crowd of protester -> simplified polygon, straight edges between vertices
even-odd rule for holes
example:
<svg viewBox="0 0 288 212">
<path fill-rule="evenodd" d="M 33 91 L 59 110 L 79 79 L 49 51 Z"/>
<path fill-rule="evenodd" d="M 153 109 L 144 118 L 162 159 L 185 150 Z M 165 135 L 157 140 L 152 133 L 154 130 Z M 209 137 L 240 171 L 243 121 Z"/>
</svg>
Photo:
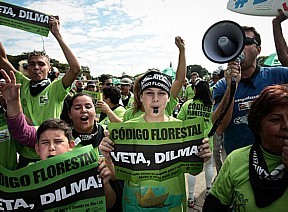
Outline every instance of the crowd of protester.
<svg viewBox="0 0 288 212">
<path fill-rule="evenodd" d="M 204 125 L 204 141 L 199 147 L 199 157 L 203 158 L 206 184 L 204 211 L 227 211 L 231 209 L 242 211 L 275 210 L 285 211 L 286 207 L 285 202 L 288 196 L 287 188 L 288 184 L 288 91 L 286 83 L 288 82 L 288 48 L 282 33 L 281 23 L 287 18 L 280 9 L 279 14 L 273 20 L 273 29 L 277 53 L 283 66 L 275 67 L 260 67 L 255 60 L 261 51 L 261 37 L 254 27 L 243 26 L 246 38 L 243 52 L 245 56 L 240 64 L 236 61 L 230 61 L 225 69 L 214 70 L 210 79 L 201 79 L 198 72 L 191 72 L 187 77 L 185 47 L 184 41 L 180 36 L 175 37 L 175 44 L 179 51 L 179 55 L 175 81 L 157 69 L 151 69 L 134 79 L 126 77 L 122 78 L 118 84 L 113 83 L 113 76 L 104 73 L 95 80 L 81 80 L 77 79 L 81 69 L 77 58 L 68 46 L 60 32 L 60 22 L 52 16 L 49 21 L 52 33 L 59 44 L 69 64 L 69 68 L 63 77 L 59 77 L 59 71 L 51 66 L 49 56 L 44 52 L 32 51 L 28 56 L 27 77 L 13 67 L 7 58 L 4 46 L 0 42 L 0 72 L 3 78 L 0 82 L 0 115 L 1 119 L 0 164 L 10 170 L 16 170 L 41 160 L 85 146 L 91 145 L 101 153 L 98 170 L 103 179 L 107 211 L 134 211 L 136 203 L 127 201 L 131 195 L 135 195 L 135 188 L 141 190 L 148 186 L 161 187 L 172 193 L 170 184 L 178 185 L 180 197 L 168 211 L 183 211 L 194 207 L 196 199 L 194 188 L 196 182 L 196 176 L 188 174 L 186 182 L 184 174 L 159 182 L 145 180 L 140 183 L 118 180 L 110 153 L 114 148 L 114 143 L 109 137 L 109 123 L 130 123 L 179 122 L 190 119 L 202 118 Z M 208 138 L 213 125 L 217 124 L 216 132 Z M 216 177 L 213 171 L 214 163 L 216 168 Z"/>
</svg>

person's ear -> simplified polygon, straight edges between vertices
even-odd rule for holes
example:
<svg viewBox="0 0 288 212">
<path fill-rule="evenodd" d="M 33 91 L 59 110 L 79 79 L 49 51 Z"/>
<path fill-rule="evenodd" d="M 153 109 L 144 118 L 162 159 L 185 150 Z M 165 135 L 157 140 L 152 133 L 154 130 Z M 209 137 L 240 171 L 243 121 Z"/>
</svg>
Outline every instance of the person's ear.
<svg viewBox="0 0 288 212">
<path fill-rule="evenodd" d="M 74 140 L 71 140 L 69 143 L 69 151 L 72 151 L 75 146 L 75 144 Z"/>
<path fill-rule="evenodd" d="M 39 149 L 39 145 L 38 140 L 35 144 L 35 148 L 34 146 L 36 152 L 39 157 L 40 154 Z"/>
<path fill-rule="evenodd" d="M 261 46 L 256 46 L 257 50 L 257 55 L 260 55 L 261 51 Z"/>
<path fill-rule="evenodd" d="M 143 95 L 141 93 L 140 98 L 140 102 L 144 103 L 143 102 Z"/>
<path fill-rule="evenodd" d="M 52 66 L 50 64 L 49 67 L 48 74 L 51 73 L 52 69 Z"/>
<path fill-rule="evenodd" d="M 170 103 L 170 96 L 168 96 L 167 104 L 169 101 Z"/>
</svg>

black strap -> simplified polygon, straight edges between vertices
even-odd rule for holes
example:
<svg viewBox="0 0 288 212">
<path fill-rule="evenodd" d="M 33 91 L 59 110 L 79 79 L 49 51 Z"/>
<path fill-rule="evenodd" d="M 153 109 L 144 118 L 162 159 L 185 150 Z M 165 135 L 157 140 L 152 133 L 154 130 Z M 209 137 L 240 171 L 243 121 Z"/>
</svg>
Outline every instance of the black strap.
<svg viewBox="0 0 288 212">
<path fill-rule="evenodd" d="M 236 83 L 235 81 L 231 81 L 231 88 L 228 104 L 224 111 L 223 112 L 214 123 L 213 126 L 208 134 L 208 136 L 209 138 L 213 136 L 215 133 L 220 123 L 226 114 L 230 107 L 236 90 Z"/>
</svg>

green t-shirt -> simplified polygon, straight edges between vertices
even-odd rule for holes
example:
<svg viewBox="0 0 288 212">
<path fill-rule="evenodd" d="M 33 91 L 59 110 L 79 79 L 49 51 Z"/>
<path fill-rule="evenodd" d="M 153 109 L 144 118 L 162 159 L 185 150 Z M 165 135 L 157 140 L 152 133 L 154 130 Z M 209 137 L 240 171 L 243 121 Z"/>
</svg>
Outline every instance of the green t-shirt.
<svg viewBox="0 0 288 212">
<path fill-rule="evenodd" d="M 21 97 L 21 104 L 23 109 L 23 113 L 32 120 L 34 126 L 38 126 L 44 121 L 50 118 L 59 118 L 62 112 L 63 104 L 65 98 L 69 92 L 70 88 L 64 89 L 63 82 L 62 84 L 62 79 L 56 80 L 46 87 L 41 93 L 36 96 L 32 96 L 30 93 L 29 83 L 30 85 L 30 79 L 26 77 L 19 71 L 15 74 L 17 81 L 17 83 L 21 83 L 21 89 L 20 93 Z"/>
<path fill-rule="evenodd" d="M 16 151 L 15 142 L 10 135 L 7 125 L 6 120 L 4 116 L 4 111 L 1 107 L 0 112 L 0 153 L 1 151 L 0 158 L 0 165 L 10 170 L 15 170 L 17 167 L 17 156 Z"/>
<path fill-rule="evenodd" d="M 282 196 L 270 205 L 266 207 L 262 208 L 257 207 L 255 203 L 254 194 L 250 184 L 249 175 L 249 156 L 251 145 L 233 151 L 226 159 L 212 187 L 211 193 L 220 200 L 222 204 L 227 205 L 233 204 L 234 211 L 261 211 L 261 212 L 265 211 L 269 212 L 274 211 L 287 211 L 288 207 L 287 205 L 288 195 L 288 187 Z M 262 149 L 263 155 L 267 165 L 269 172 L 270 172 L 282 163 L 281 160 L 281 156 L 272 155 L 266 152 Z"/>
<path fill-rule="evenodd" d="M 114 110 L 113 111 L 117 117 L 118 117 L 123 120 L 124 112 L 125 114 L 126 110 L 123 106 L 119 106 Z M 107 126 L 110 122 L 109 118 L 108 117 L 107 115 L 102 121 L 101 119 L 100 125 L 102 125 L 105 130 Z"/>
<path fill-rule="evenodd" d="M 187 101 L 182 105 L 182 106 L 177 116 L 177 118 L 183 121 L 185 120 L 192 119 L 199 117 L 202 117 L 204 121 L 204 137 L 208 137 L 207 136 L 211 129 L 213 125 L 212 120 L 212 110 L 213 106 L 205 106 L 201 101 L 197 99 L 197 100 L 192 99 Z M 213 138 L 212 136 L 209 140 L 210 149 L 213 149 Z"/>
<path fill-rule="evenodd" d="M 186 204 L 186 200 L 185 179 L 184 174 L 180 174 L 179 176 L 163 181 L 148 180 L 137 183 L 133 183 L 127 180 L 124 185 L 123 198 L 123 211 L 157 211 L 173 211 L 177 212 L 186 211 L 187 207 Z M 145 121 L 143 117 L 144 115 L 138 117 L 126 122 L 137 122 L 144 123 Z M 171 116 L 168 116 L 170 121 L 181 121 Z"/>
<path fill-rule="evenodd" d="M 188 100 L 192 99 L 195 95 L 194 89 L 193 89 L 191 85 L 187 85 L 185 92 L 185 98 Z"/>
<path fill-rule="evenodd" d="M 125 121 L 133 119 L 140 116 L 145 113 L 143 111 L 139 110 L 138 111 L 134 113 L 134 107 L 130 108 L 125 112 L 123 119 L 123 122 L 125 122 Z M 170 96 L 170 100 L 167 104 L 165 110 L 165 114 L 169 116 L 171 116 L 176 105 L 177 105 L 178 101 L 178 100 L 173 98 L 173 96 Z"/>
</svg>

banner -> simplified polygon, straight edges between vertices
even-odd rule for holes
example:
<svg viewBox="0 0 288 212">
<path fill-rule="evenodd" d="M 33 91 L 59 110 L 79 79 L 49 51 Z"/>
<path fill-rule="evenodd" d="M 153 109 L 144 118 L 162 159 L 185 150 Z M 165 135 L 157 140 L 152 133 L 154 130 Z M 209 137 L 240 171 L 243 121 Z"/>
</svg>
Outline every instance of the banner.
<svg viewBox="0 0 288 212">
<path fill-rule="evenodd" d="M 136 182 L 146 180 L 153 180 L 162 181 L 177 176 L 182 173 L 190 173 L 195 175 L 201 172 L 203 168 L 203 159 L 197 156 L 198 150 L 198 146 L 202 144 L 203 136 L 203 118 L 197 118 L 192 120 L 188 120 L 183 122 L 174 122 L 124 123 L 109 123 L 108 127 L 110 134 L 110 139 L 115 142 L 114 150 L 111 154 L 115 167 L 116 175 L 117 179 L 119 179 Z"/>
<path fill-rule="evenodd" d="M 100 211 L 105 211 L 106 207 L 104 191 L 102 181 L 97 170 L 98 164 L 98 156 L 92 146 L 88 145 L 74 150 L 30 165 L 21 169 L 14 171 L 8 170 L 1 166 L 0 167 L 0 210 L 8 211 L 17 210 L 22 211 L 27 209 L 37 211 L 41 210 L 49 211 L 50 209 L 54 211 L 81 211 L 85 210 Z"/>
<path fill-rule="evenodd" d="M 90 95 L 95 99 L 98 101 L 103 101 L 103 93 L 102 92 L 98 92 L 86 90 L 82 90 L 82 93 L 86 93 Z"/>
<path fill-rule="evenodd" d="M 46 14 L 37 11 L 22 7 L 11 4 L 1 1 L 0 2 L 0 25 L 4 25 L 10 27 L 15 28 L 47 37 L 49 33 L 50 29 L 48 24 L 50 16 Z"/>
</svg>

